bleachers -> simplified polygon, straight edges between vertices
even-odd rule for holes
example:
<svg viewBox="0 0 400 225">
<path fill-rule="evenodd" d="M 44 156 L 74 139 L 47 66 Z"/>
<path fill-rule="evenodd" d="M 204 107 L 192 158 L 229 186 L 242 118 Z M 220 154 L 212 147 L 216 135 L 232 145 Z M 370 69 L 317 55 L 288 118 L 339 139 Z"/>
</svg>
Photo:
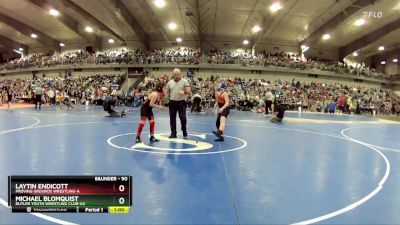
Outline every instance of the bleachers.
<svg viewBox="0 0 400 225">
<path fill-rule="evenodd" d="M 85 51 L 68 52 L 61 54 L 55 54 L 51 56 L 43 55 L 35 55 L 10 61 L 0 67 L 0 72 L 5 73 L 12 71 L 19 71 L 32 68 L 42 69 L 49 68 L 68 68 L 68 66 L 80 67 L 93 65 L 94 67 L 108 65 L 121 66 L 144 65 L 167 65 L 196 66 L 210 68 L 216 68 L 220 67 L 229 68 L 252 68 L 258 70 L 299 72 L 320 74 L 337 75 L 355 78 L 363 78 L 386 81 L 393 80 L 395 77 L 389 77 L 366 67 L 353 68 L 337 62 L 326 62 L 308 59 L 309 60 L 301 59 L 297 56 L 291 56 L 281 53 L 269 54 L 262 51 L 256 53 L 252 55 L 248 52 L 242 53 L 215 51 L 211 51 L 206 54 L 201 52 L 199 48 L 178 48 L 174 49 L 166 50 L 157 49 L 145 52 L 139 49 L 134 50 L 130 49 L 108 50 L 91 54 Z"/>
</svg>

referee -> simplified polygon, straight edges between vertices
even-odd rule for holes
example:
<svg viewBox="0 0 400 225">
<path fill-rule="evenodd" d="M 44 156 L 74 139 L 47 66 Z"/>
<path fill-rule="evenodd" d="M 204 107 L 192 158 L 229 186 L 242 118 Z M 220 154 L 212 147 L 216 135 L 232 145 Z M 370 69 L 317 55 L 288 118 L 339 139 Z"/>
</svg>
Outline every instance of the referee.
<svg viewBox="0 0 400 225">
<path fill-rule="evenodd" d="M 35 109 L 36 111 L 37 107 L 39 103 L 39 111 L 41 108 L 42 100 L 43 90 L 42 86 L 38 83 L 35 90 L 35 96 L 36 94 L 35 103 Z"/>
<path fill-rule="evenodd" d="M 14 91 L 11 85 L 11 83 L 7 91 L 8 97 L 7 95 L 8 99 L 8 109 L 6 109 L 11 111 L 11 104 L 13 100 L 13 93 Z M 1 99 L 1 95 L 0 97 Z"/>
<path fill-rule="evenodd" d="M 271 91 L 269 90 L 271 89 L 267 89 L 265 97 L 265 115 L 268 115 L 269 109 L 273 114 L 272 110 L 272 106 L 271 108 L 273 101 L 274 97 Z"/>
<path fill-rule="evenodd" d="M 186 123 L 187 125 L 186 112 L 186 95 L 191 92 L 190 86 L 187 80 L 182 78 L 181 70 L 176 67 L 173 71 L 174 78 L 167 83 L 166 88 L 170 97 L 169 106 L 170 122 L 171 134 L 168 138 L 177 138 L 176 123 L 176 117 L 177 111 L 181 122 L 181 128 L 183 133 L 183 137 L 186 138 L 188 137 Z"/>
</svg>

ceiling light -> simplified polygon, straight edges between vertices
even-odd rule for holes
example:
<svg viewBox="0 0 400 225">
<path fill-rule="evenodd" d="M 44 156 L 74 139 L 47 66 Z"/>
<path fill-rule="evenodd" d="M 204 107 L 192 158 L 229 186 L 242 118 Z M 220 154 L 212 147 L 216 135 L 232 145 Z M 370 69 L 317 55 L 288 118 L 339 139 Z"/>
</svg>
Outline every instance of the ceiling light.
<svg viewBox="0 0 400 225">
<path fill-rule="evenodd" d="M 355 21 L 355 25 L 357 26 L 360 26 L 365 24 L 365 20 L 361 18 L 362 19 L 358 19 Z"/>
<path fill-rule="evenodd" d="M 322 37 L 323 40 L 327 40 L 330 39 L 330 35 L 328 34 L 324 34 Z"/>
<path fill-rule="evenodd" d="M 59 45 L 62 47 L 66 46 L 65 45 L 62 41 Z"/>
<path fill-rule="evenodd" d="M 276 12 L 283 8 L 283 6 L 278 2 L 273 3 L 270 7 L 270 11 L 272 12 Z"/>
<path fill-rule="evenodd" d="M 353 52 L 353 56 L 356 57 L 358 56 L 358 53 L 357 52 Z"/>
<path fill-rule="evenodd" d="M 93 32 L 93 28 L 89 26 L 86 26 L 85 29 L 85 31 L 91 33 L 89 32 Z"/>
<path fill-rule="evenodd" d="M 378 49 L 378 50 L 383 51 L 384 50 L 384 46 L 380 46 Z"/>
<path fill-rule="evenodd" d="M 108 38 L 108 43 L 114 43 L 114 39 L 110 38 L 109 40 Z"/>
<path fill-rule="evenodd" d="M 23 48 L 19 48 L 19 51 L 23 51 L 24 49 Z"/>
<path fill-rule="evenodd" d="M 246 38 L 244 41 L 243 39 L 243 44 L 245 45 L 249 44 L 249 42 Z"/>
<path fill-rule="evenodd" d="M 393 59 L 394 64 L 395 63 L 399 62 L 398 61 L 397 57 L 396 59 Z"/>
<path fill-rule="evenodd" d="M 58 16 L 59 15 L 59 11 L 55 9 L 50 9 L 49 11 L 50 15 L 54 16 Z"/>
<path fill-rule="evenodd" d="M 305 32 L 306 31 L 309 29 L 309 25 L 305 25 L 304 28 Z"/>
<path fill-rule="evenodd" d="M 385 61 L 381 61 L 382 66 L 383 65 L 387 63 Z"/>
<path fill-rule="evenodd" d="M 172 22 L 168 24 L 169 29 L 174 30 L 177 28 L 177 24 L 173 22 Z"/>
<path fill-rule="evenodd" d="M 37 38 L 38 37 L 37 34 L 33 33 L 31 35 L 32 38 Z"/>
<path fill-rule="evenodd" d="M 159 8 L 163 8 L 166 4 L 165 0 L 155 0 L 154 2 L 155 6 Z"/>
<path fill-rule="evenodd" d="M 21 55 L 23 55 L 23 53 L 22 52 L 15 49 L 13 49 L 13 51 Z"/>
<path fill-rule="evenodd" d="M 301 45 L 301 49 L 303 53 L 307 51 L 309 48 L 309 46 L 303 45 Z"/>
<path fill-rule="evenodd" d="M 176 37 L 176 41 L 179 43 L 182 42 L 182 38 L 178 37 L 177 39 Z"/>
<path fill-rule="evenodd" d="M 257 25 L 255 25 L 252 29 L 253 32 L 256 33 L 260 31 L 261 29 L 261 27 Z"/>
</svg>

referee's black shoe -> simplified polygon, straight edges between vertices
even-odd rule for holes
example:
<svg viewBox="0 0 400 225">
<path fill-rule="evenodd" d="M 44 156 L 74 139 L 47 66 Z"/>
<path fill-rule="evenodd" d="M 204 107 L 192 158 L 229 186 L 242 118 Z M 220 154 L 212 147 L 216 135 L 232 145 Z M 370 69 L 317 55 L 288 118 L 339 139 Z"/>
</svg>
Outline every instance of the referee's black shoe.
<svg viewBox="0 0 400 225">
<path fill-rule="evenodd" d="M 177 138 L 177 136 L 172 134 L 169 136 L 169 139 L 173 139 Z"/>
</svg>

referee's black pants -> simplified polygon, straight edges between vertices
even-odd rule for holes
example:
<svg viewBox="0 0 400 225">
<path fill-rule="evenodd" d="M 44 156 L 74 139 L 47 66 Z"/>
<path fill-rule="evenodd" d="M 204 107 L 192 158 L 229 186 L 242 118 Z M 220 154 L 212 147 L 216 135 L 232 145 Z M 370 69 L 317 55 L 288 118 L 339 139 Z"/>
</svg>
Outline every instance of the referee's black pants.
<svg viewBox="0 0 400 225">
<path fill-rule="evenodd" d="M 36 110 L 39 103 L 39 109 L 41 109 L 42 99 L 42 95 L 38 95 L 37 93 L 35 100 L 35 108 Z"/>
<path fill-rule="evenodd" d="M 177 111 L 179 116 L 181 123 L 181 127 L 183 134 L 183 136 L 187 136 L 187 130 L 186 126 L 187 122 L 186 115 L 186 102 L 185 100 L 179 101 L 170 100 L 169 105 L 170 123 L 171 131 L 171 135 L 177 136 L 176 125 L 176 117 Z"/>
<path fill-rule="evenodd" d="M 271 109 L 272 103 L 273 102 L 269 100 L 265 100 L 265 114 L 267 115 L 269 111 L 268 111 L 269 109 L 272 113 L 272 107 Z"/>
</svg>

